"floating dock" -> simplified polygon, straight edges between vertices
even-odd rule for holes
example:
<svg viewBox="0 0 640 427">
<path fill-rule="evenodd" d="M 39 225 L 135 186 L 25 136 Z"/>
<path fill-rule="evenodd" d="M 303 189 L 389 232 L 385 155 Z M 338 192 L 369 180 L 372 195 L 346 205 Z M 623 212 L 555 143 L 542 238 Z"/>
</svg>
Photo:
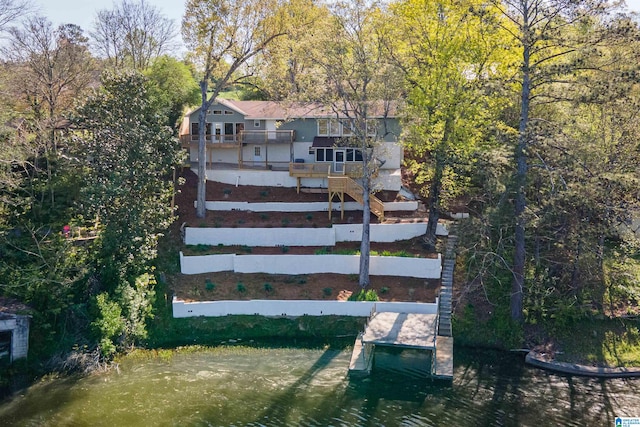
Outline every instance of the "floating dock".
<svg viewBox="0 0 640 427">
<path fill-rule="evenodd" d="M 376 346 L 390 346 L 429 351 L 432 353 L 432 360 L 431 373 L 434 377 L 442 379 L 453 379 L 453 337 L 437 336 L 438 314 L 378 312 L 372 314 L 364 332 L 359 335 L 355 342 L 349 370 L 350 374 L 367 374 L 372 370 L 374 350 Z"/>
</svg>

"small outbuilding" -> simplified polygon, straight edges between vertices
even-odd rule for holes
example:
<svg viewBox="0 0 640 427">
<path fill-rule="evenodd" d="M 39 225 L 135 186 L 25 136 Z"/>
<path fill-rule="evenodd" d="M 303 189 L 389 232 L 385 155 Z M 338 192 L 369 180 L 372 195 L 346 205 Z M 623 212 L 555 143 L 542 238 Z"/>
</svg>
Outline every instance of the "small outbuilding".
<svg viewBox="0 0 640 427">
<path fill-rule="evenodd" d="M 0 363 L 12 363 L 15 359 L 26 358 L 28 353 L 30 317 L 27 313 L 29 311 L 28 307 L 14 300 L 0 297 Z"/>
</svg>

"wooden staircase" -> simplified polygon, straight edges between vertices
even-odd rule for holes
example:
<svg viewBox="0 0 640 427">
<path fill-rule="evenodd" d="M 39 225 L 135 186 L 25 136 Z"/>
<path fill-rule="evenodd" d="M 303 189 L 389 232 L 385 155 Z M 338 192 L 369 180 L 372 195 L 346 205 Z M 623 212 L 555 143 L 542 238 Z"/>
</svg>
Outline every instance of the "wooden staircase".
<svg viewBox="0 0 640 427">
<path fill-rule="evenodd" d="M 351 197 L 357 202 L 363 205 L 363 199 L 364 191 L 363 187 L 351 178 L 343 175 L 329 175 L 328 178 L 329 202 L 329 218 L 331 218 L 332 210 L 332 203 L 334 196 L 338 196 L 341 203 L 341 218 L 344 218 L 344 195 L 345 193 Z M 380 222 L 384 222 L 384 206 L 383 202 L 373 195 L 369 195 L 369 203 L 371 212 L 376 215 Z"/>
<path fill-rule="evenodd" d="M 455 234 L 455 227 L 453 224 L 450 228 L 446 248 L 441 283 L 441 287 L 439 299 L 439 311 L 438 336 L 452 337 L 452 329 L 451 320 L 452 310 L 453 278 L 456 256 L 455 249 L 458 237 Z"/>
</svg>

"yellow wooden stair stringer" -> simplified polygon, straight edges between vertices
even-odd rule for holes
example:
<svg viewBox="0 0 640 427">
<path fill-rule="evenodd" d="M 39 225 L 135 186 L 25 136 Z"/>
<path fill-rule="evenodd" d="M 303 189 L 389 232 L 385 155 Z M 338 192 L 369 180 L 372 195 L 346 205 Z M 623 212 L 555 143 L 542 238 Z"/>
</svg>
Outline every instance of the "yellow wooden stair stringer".
<svg viewBox="0 0 640 427">
<path fill-rule="evenodd" d="M 329 203 L 329 218 L 331 217 L 332 207 L 332 201 L 334 196 L 338 196 L 341 203 L 341 218 L 344 218 L 344 194 L 346 193 L 358 203 L 363 204 L 363 197 L 364 191 L 363 187 L 351 178 L 347 176 L 336 176 L 328 175 Z M 371 212 L 378 217 L 380 222 L 384 222 L 384 206 L 383 202 L 373 195 L 370 195 L 370 199 L 369 203 Z"/>
</svg>

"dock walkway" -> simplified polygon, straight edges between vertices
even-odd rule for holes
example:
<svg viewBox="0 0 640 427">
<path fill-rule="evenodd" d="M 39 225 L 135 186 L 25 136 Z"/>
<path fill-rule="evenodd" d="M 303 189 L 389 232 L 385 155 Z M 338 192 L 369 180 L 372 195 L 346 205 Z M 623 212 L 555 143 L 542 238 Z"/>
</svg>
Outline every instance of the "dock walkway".
<svg viewBox="0 0 640 427">
<path fill-rule="evenodd" d="M 353 374 L 370 372 L 373 364 L 373 354 L 376 346 L 390 346 L 430 351 L 432 355 L 432 362 L 431 373 L 434 377 L 442 379 L 453 379 L 453 338 L 437 335 L 438 314 L 375 312 L 369 320 L 364 332 L 359 335 L 355 342 L 350 365 L 349 372 Z"/>
</svg>

